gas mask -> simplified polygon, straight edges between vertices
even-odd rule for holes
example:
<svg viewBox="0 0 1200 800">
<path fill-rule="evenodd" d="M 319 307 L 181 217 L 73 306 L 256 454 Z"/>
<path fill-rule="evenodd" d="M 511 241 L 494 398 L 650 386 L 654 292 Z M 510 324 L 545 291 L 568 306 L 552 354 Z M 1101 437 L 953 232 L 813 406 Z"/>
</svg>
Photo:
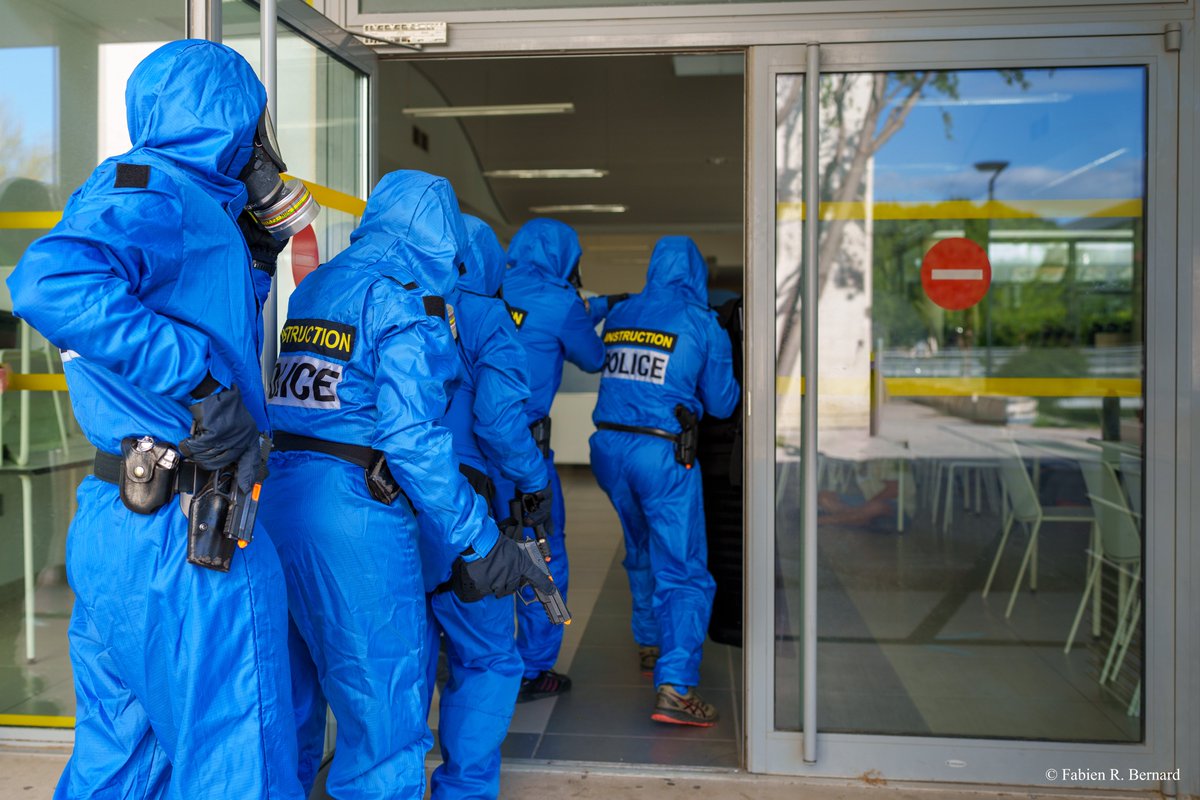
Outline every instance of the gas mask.
<svg viewBox="0 0 1200 800">
<path fill-rule="evenodd" d="M 580 262 L 577 260 L 570 273 L 566 277 L 567 282 L 578 290 L 582 289 L 582 282 L 580 268 Z"/>
<path fill-rule="evenodd" d="M 250 160 L 240 177 L 246 186 L 248 198 L 247 209 L 262 226 L 278 240 L 286 241 L 313 222 L 319 214 L 320 207 L 302 182 L 294 178 L 284 182 L 279 174 L 287 170 L 281 156 L 272 121 L 268 111 L 264 109 L 258 124 Z"/>
</svg>

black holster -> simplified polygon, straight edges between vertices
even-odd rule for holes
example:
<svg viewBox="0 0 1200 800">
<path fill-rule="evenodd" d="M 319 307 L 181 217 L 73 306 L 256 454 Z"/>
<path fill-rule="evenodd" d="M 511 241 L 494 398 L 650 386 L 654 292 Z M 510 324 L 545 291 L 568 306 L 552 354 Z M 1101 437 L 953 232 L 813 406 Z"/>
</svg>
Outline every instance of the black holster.
<svg viewBox="0 0 1200 800">
<path fill-rule="evenodd" d="M 545 459 L 550 456 L 551 426 L 551 418 L 547 416 L 536 421 L 529 426 L 530 431 L 536 444 Z"/>
<path fill-rule="evenodd" d="M 230 513 L 235 505 L 236 469 L 222 469 L 211 472 L 204 486 L 191 497 L 188 514 L 188 563 L 222 572 L 229 572 L 237 541 L 226 534 L 226 530 Z"/>
<path fill-rule="evenodd" d="M 674 411 L 676 419 L 680 424 L 681 430 L 675 442 L 675 458 L 678 463 L 690 468 L 694 465 L 697 456 L 699 427 L 699 417 L 682 404 L 678 404 Z"/>
<path fill-rule="evenodd" d="M 388 465 L 385 454 L 381 451 L 375 451 L 371 460 L 364 469 L 365 480 L 369 492 L 374 499 L 386 505 L 390 505 L 404 492 L 392 474 Z"/>
<path fill-rule="evenodd" d="M 177 450 L 170 444 L 159 442 L 148 436 L 138 437 L 125 437 L 121 442 L 121 469 L 117 480 L 120 498 L 125 506 L 133 512 L 145 515 L 153 514 L 170 500 L 174 493 L 176 472 L 181 459 Z"/>
</svg>

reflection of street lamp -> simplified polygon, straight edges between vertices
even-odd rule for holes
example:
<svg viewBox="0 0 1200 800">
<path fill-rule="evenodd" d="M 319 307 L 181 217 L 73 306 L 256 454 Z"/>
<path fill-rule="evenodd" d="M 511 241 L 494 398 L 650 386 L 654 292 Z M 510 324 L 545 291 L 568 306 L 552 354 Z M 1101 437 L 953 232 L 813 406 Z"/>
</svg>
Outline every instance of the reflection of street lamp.
<svg viewBox="0 0 1200 800">
<path fill-rule="evenodd" d="M 1010 162 L 1001 160 L 976 162 L 974 166 L 977 171 L 992 173 L 988 181 L 987 198 L 987 224 L 983 249 L 988 255 L 990 263 L 990 232 L 992 221 L 995 182 L 1001 172 L 1009 166 Z M 987 347 L 985 355 L 985 376 L 992 377 L 992 345 L 993 341 L 990 310 L 992 293 L 989 290 L 984 307 L 984 322 L 987 341 Z"/>
</svg>

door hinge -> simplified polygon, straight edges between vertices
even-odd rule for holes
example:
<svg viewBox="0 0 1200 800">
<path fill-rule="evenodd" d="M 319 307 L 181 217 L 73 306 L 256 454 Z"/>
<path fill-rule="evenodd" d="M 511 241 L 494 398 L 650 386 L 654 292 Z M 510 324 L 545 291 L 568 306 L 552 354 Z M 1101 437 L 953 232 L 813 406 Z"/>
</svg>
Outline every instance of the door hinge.
<svg viewBox="0 0 1200 800">
<path fill-rule="evenodd" d="M 1164 47 L 1167 52 L 1177 52 L 1181 50 L 1182 40 L 1182 35 L 1181 24 L 1177 22 L 1171 22 L 1166 25 L 1164 32 Z"/>
</svg>

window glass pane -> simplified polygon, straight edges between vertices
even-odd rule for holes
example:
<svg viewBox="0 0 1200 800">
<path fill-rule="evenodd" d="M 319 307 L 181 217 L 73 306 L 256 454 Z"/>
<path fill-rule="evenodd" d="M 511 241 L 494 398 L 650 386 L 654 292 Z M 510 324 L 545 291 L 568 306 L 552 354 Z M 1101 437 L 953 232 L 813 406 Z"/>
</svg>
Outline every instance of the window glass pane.
<svg viewBox="0 0 1200 800">
<path fill-rule="evenodd" d="M 818 313 L 818 722 L 822 731 L 1082 741 L 1139 742 L 1143 729 L 1142 525 L 1146 120 L 1145 69 L 1099 68 L 829 74 L 822 77 Z M 795 373 L 798 307 L 784 293 L 778 346 L 780 375 Z"/>
<path fill-rule="evenodd" d="M 118 4 L 62 0 L 53 4 L 0 0 L 0 99 L 0 359 L 18 373 L 62 374 L 59 351 L 15 317 L 5 281 L 28 244 L 56 223 L 64 201 L 101 160 L 130 147 L 125 121 L 124 84 L 138 60 L 164 42 L 183 36 L 185 3 L 132 0 Z M 80 433 L 66 393 L 7 391 L 0 399 L 0 725 L 69 726 L 75 709 L 66 631 L 73 602 L 64 567 L 67 529 L 75 510 L 75 489 L 90 468 L 93 450 Z"/>
<path fill-rule="evenodd" d="M 660 6 L 668 5 L 727 4 L 773 2 L 786 2 L 795 0 L 359 0 L 360 13 L 385 13 L 473 11 L 586 7 L 591 8 L 597 7 Z"/>
</svg>

